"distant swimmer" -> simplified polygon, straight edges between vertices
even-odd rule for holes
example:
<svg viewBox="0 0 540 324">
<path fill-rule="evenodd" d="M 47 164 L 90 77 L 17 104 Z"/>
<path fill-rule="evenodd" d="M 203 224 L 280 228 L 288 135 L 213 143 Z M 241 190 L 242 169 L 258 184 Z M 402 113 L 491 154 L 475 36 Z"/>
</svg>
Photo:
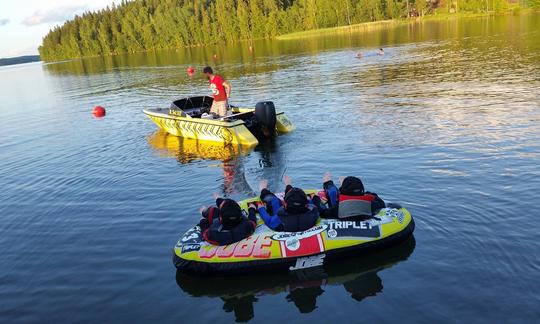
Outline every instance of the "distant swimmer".
<svg viewBox="0 0 540 324">
<path fill-rule="evenodd" d="M 356 56 L 354 57 L 358 58 L 362 58 L 363 56 L 362 52 L 357 52 Z"/>
<path fill-rule="evenodd" d="M 380 56 L 384 56 L 385 53 L 383 49 L 381 48 L 380 47 L 378 54 Z"/>
</svg>

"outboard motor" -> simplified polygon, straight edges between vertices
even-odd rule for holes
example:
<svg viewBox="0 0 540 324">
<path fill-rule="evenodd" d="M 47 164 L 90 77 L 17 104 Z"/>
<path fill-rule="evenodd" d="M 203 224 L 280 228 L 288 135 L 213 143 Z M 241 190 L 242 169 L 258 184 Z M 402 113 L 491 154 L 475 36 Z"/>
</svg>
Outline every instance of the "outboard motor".
<svg viewBox="0 0 540 324">
<path fill-rule="evenodd" d="M 276 136 L 276 125 L 277 121 L 275 105 L 272 101 L 267 101 L 263 102 L 256 103 L 255 110 L 255 116 L 258 122 L 261 127 L 261 130 L 264 136 L 268 138 L 272 138 Z"/>
</svg>

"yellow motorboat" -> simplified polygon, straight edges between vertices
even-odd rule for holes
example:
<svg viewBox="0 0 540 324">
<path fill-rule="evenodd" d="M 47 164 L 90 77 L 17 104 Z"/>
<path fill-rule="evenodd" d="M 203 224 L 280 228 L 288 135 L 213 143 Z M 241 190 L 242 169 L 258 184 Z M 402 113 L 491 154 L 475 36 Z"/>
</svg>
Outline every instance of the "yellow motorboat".
<svg viewBox="0 0 540 324">
<path fill-rule="evenodd" d="M 206 96 L 184 98 L 174 101 L 169 109 L 146 109 L 142 111 L 162 129 L 175 136 L 213 142 L 219 142 L 247 147 L 252 147 L 257 145 L 260 139 L 269 138 L 290 132 L 294 129 L 293 124 L 283 112 L 276 112 L 274 104 L 270 101 L 256 103 L 255 108 L 244 108 L 231 106 L 230 115 L 215 120 L 209 112 L 214 98 Z"/>
</svg>

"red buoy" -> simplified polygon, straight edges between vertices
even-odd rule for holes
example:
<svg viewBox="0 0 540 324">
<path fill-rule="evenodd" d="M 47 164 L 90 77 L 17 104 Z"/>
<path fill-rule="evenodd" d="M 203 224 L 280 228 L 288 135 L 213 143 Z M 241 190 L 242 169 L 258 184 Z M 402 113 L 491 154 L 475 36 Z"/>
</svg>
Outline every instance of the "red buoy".
<svg viewBox="0 0 540 324">
<path fill-rule="evenodd" d="M 186 71 L 187 71 L 188 74 L 194 74 L 195 70 L 194 68 L 190 66 L 191 67 L 188 67 Z"/>
<path fill-rule="evenodd" d="M 97 106 L 93 108 L 92 114 L 96 117 L 101 117 L 105 116 L 106 112 L 105 108 L 101 106 Z"/>
</svg>

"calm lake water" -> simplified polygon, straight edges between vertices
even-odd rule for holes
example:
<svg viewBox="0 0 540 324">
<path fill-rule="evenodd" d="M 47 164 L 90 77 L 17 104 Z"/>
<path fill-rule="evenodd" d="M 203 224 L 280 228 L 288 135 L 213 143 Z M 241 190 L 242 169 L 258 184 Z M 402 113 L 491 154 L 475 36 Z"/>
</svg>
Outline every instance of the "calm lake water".
<svg viewBox="0 0 540 324">
<path fill-rule="evenodd" d="M 0 322 L 143 322 L 208 323 L 240 321 L 349 322 L 537 322 L 540 317 L 540 213 L 534 204 L 540 199 L 540 14 L 428 22 L 363 34 L 349 33 L 301 40 L 257 42 L 251 54 L 246 44 L 73 61 L 53 64 L 31 64 L 0 68 Z M 401 202 L 412 212 L 417 224 L 414 238 L 395 248 L 333 264 L 314 272 L 200 279 L 175 273 L 170 252 L 178 237 L 198 220 L 197 208 L 212 202 L 212 191 L 243 199 L 253 194 L 260 179 L 268 179 L 275 190 L 282 188 L 282 175 L 287 172 L 300 187 L 320 187 L 322 174 L 328 170 L 335 176 L 356 175 L 387 201 Z M 297 131 L 249 152 L 217 148 L 163 135 L 141 112 L 145 107 L 167 107 L 174 98 L 210 92 L 201 74 L 189 79 L 184 70 L 191 64 L 199 70 L 206 64 L 212 65 L 233 84 L 233 104 L 254 105 L 257 101 L 271 100 L 295 122 Z M 105 105 L 108 116 L 98 120 L 90 115 L 93 105 Z M 379 47 L 385 47 L 385 57 L 375 55 Z M 362 59 L 354 58 L 356 51 L 365 53 Z"/>
</svg>

